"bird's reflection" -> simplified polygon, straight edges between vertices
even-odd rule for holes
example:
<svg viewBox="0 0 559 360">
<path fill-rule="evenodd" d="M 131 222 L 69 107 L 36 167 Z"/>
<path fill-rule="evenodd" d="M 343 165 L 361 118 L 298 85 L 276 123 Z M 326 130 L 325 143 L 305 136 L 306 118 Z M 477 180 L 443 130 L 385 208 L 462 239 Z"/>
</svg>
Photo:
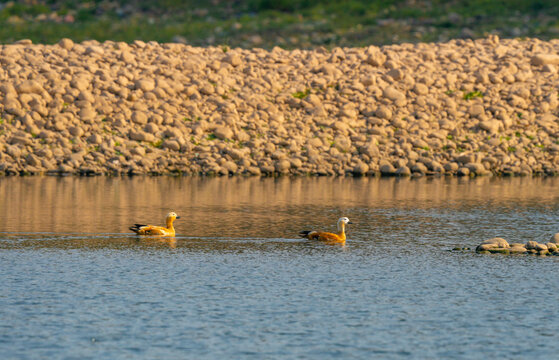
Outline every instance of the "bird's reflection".
<svg viewBox="0 0 559 360">
<path fill-rule="evenodd" d="M 163 246 L 167 246 L 172 249 L 175 249 L 177 246 L 177 241 L 175 237 L 148 236 L 138 237 L 135 240 L 136 243 L 144 246 L 159 247 Z"/>
</svg>

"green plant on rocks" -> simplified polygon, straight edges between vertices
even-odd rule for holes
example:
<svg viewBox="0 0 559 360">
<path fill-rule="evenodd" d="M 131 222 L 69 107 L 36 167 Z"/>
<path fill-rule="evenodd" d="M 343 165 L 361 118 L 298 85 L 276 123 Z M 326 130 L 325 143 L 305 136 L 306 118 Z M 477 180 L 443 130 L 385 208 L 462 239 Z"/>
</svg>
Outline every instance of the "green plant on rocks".
<svg viewBox="0 0 559 360">
<path fill-rule="evenodd" d="M 485 95 L 482 92 L 478 91 L 473 91 L 471 92 L 465 93 L 463 97 L 465 101 L 466 100 L 470 100 L 476 98 L 481 98 Z"/>
<path fill-rule="evenodd" d="M 306 89 L 306 90 L 302 92 L 300 91 L 293 93 L 292 94 L 292 95 L 294 98 L 303 99 L 307 97 L 310 93 L 310 89 Z"/>
</svg>

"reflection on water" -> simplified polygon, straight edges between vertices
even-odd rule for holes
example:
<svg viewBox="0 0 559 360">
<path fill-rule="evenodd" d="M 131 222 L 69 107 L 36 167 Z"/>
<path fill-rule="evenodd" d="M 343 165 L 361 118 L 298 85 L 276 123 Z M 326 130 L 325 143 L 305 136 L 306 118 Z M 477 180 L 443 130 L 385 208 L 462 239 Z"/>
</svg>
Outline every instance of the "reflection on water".
<svg viewBox="0 0 559 360">
<path fill-rule="evenodd" d="M 374 208 L 379 215 L 386 209 L 425 209 L 441 208 L 458 210 L 482 204 L 486 207 L 494 206 L 511 211 L 521 211 L 524 206 L 549 206 L 557 203 L 559 178 L 518 178 L 504 179 L 484 178 L 468 179 L 446 178 L 403 179 L 391 178 L 293 178 L 177 178 L 155 177 L 115 178 L 100 177 L 96 178 L 62 177 L 52 178 L 11 178 L 0 178 L 0 231 L 16 232 L 125 233 L 132 222 L 148 222 L 163 225 L 166 212 L 173 210 L 183 217 L 175 223 L 178 235 L 189 236 L 288 238 L 307 226 L 334 224 L 339 216 Z M 393 220 L 398 221 L 398 214 L 392 214 Z"/>
<path fill-rule="evenodd" d="M 463 358 L 554 358 L 559 350 L 555 337 L 559 330 L 554 302 L 559 286 L 554 279 L 559 257 L 485 256 L 472 251 L 449 252 L 455 246 L 474 246 L 488 237 L 501 236 L 512 242 L 543 241 L 559 230 L 559 178 L 396 179 L 268 178 L 67 178 L 0 178 L 0 353 L 5 359 L 70 358 L 89 359 L 216 359 Z M 327 246 L 297 238 L 298 231 L 307 229 L 335 230 L 335 221 L 343 214 L 351 219 L 346 247 Z M 162 224 L 170 209 L 180 214 L 175 238 L 139 237 L 127 230 L 134 221 Z"/>
</svg>

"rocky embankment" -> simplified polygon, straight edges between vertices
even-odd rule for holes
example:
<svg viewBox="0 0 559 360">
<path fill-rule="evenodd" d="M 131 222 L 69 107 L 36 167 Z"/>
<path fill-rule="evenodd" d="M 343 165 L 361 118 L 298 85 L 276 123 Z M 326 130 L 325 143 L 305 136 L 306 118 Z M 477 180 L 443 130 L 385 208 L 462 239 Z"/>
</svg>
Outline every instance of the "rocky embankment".
<svg viewBox="0 0 559 360">
<path fill-rule="evenodd" d="M 529 241 L 525 244 L 519 243 L 515 243 L 509 244 L 504 238 L 494 238 L 486 240 L 479 245 L 476 249 L 476 252 L 483 253 L 517 254 L 531 254 L 543 256 L 550 255 L 559 256 L 559 233 L 555 233 L 547 243 L 539 243 L 535 241 Z"/>
<path fill-rule="evenodd" d="M 432 44 L 406 44 L 380 47 L 295 50 L 229 49 L 225 47 L 198 48 L 180 44 L 96 42 L 74 43 L 67 38 L 54 45 L 36 45 L 26 41 L 0 46 L 0 174 L 226 174 L 413 175 L 445 174 L 464 175 L 502 174 L 507 175 L 555 174 L 559 172 L 559 73 L 559 40 L 501 40 L 493 36 L 480 40 L 461 40 Z"/>
</svg>

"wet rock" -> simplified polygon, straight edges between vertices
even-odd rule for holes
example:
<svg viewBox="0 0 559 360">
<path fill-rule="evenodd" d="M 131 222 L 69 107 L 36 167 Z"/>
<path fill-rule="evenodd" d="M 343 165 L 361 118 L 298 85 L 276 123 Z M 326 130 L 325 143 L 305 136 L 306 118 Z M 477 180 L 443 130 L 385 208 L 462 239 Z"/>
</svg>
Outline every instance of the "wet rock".
<svg viewBox="0 0 559 360">
<path fill-rule="evenodd" d="M 496 237 L 497 238 L 493 238 L 483 241 L 476 249 L 476 251 L 488 251 L 496 249 L 508 249 L 511 247 L 505 239 Z"/>
<path fill-rule="evenodd" d="M 382 166 L 381 164 L 379 171 L 380 169 L 381 174 L 386 175 L 394 175 L 395 173 L 395 168 L 390 164 L 383 164 Z"/>
<path fill-rule="evenodd" d="M 360 162 L 354 167 L 353 172 L 354 174 L 358 176 L 362 176 L 366 174 L 369 170 L 369 166 L 367 164 Z"/>
</svg>

